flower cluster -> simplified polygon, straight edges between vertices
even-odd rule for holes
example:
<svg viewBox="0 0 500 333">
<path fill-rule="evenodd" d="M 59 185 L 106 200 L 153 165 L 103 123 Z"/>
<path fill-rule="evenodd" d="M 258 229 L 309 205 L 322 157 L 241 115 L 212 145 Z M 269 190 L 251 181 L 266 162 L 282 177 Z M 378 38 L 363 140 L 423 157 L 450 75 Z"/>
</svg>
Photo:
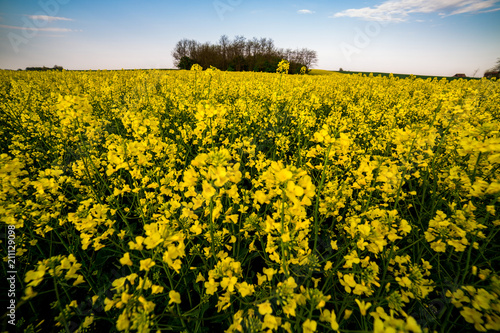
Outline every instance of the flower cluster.
<svg viewBox="0 0 500 333">
<path fill-rule="evenodd" d="M 453 292 L 447 291 L 446 296 L 451 298 L 451 302 L 456 308 L 461 309 L 460 314 L 464 317 L 467 322 L 473 324 L 476 330 L 482 332 L 489 330 L 500 330 L 500 303 L 499 299 L 500 287 L 500 280 L 496 274 L 491 274 L 491 270 L 481 270 L 479 275 L 483 280 L 487 279 L 491 282 L 487 288 L 478 288 L 470 285 L 464 286 Z"/>
</svg>

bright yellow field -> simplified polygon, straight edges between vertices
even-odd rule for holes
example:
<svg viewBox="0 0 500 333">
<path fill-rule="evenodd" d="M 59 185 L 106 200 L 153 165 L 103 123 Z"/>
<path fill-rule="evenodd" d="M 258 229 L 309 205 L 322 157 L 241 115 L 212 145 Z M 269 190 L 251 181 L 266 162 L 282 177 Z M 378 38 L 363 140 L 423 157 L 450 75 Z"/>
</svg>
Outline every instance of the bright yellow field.
<svg viewBox="0 0 500 333">
<path fill-rule="evenodd" d="M 38 332 L 171 331 L 198 332 L 317 332 L 333 331 L 418 332 L 425 330 L 443 332 L 500 330 L 500 215 L 500 83 L 489 80 L 442 80 L 402 79 L 337 74 L 316 76 L 187 70 L 181 71 L 0 72 L 0 216 L 6 237 L 2 239 L 2 268 L 5 273 L 16 271 L 15 319 L 18 331 Z M 9 316 L 3 316 L 3 330 L 10 329 Z"/>
</svg>

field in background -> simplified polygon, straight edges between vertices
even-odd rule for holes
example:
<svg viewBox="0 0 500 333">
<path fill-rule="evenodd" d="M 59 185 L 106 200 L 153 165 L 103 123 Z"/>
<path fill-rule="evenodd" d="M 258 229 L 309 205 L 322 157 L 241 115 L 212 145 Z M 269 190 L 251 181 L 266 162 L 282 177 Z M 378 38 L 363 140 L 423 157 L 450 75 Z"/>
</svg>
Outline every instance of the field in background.
<svg viewBox="0 0 500 333">
<path fill-rule="evenodd" d="M 372 75 L 373 76 L 377 76 L 388 77 L 392 75 L 392 77 L 396 77 L 402 79 L 411 77 L 423 79 L 436 79 L 441 80 L 439 79 L 455 80 L 461 78 L 450 76 L 451 77 L 443 76 L 435 76 L 419 75 L 405 74 L 401 74 L 393 73 L 395 74 L 380 72 L 368 72 L 346 71 L 333 71 L 318 69 L 311 69 L 308 74 L 313 75 L 329 75 L 334 73 L 345 74 L 359 74 L 368 76 Z M 470 80 L 478 80 L 479 78 L 466 77 L 460 79 Z"/>
<path fill-rule="evenodd" d="M 0 78 L 0 217 L 5 230 L 15 228 L 18 331 L 130 331 L 245 332 L 384 331 L 419 332 L 423 329 L 458 332 L 500 330 L 499 230 L 500 190 L 500 84 L 490 80 L 427 80 L 355 75 L 295 75 L 206 71 L 149 71 L 45 72 L 3 72 Z M 9 272 L 8 261 L 8 242 L 2 240 L 2 272 Z M 4 329 L 10 328 L 4 316 Z"/>
</svg>

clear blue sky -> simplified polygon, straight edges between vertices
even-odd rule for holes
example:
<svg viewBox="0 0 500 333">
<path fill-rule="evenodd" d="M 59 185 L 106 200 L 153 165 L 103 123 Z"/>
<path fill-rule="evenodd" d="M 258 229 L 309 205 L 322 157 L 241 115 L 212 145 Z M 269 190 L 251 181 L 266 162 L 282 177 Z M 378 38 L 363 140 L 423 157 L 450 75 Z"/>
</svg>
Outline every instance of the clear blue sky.
<svg viewBox="0 0 500 333">
<path fill-rule="evenodd" d="M 482 76 L 485 70 L 493 66 L 500 55 L 500 0 L 416 0 L 328 1 L 324 0 L 302 1 L 198 0 L 194 1 L 138 0 L 0 0 L 0 68 L 15 69 L 31 66 L 62 66 L 67 69 L 173 68 L 171 52 L 176 42 L 183 38 L 194 39 L 200 42 L 216 42 L 223 33 L 232 39 L 235 35 L 272 38 L 278 47 L 295 49 L 304 47 L 317 51 L 319 61 L 315 67 L 323 69 L 423 74 L 432 75 L 451 75 L 462 72 L 471 77 L 478 68 L 476 76 Z"/>
</svg>

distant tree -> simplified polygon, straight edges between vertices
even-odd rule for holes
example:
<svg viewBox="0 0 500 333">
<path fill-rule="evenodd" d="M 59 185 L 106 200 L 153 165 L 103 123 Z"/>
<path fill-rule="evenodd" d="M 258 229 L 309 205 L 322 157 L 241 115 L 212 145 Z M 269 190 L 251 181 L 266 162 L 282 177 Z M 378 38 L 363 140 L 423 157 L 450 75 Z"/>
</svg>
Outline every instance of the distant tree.
<svg viewBox="0 0 500 333">
<path fill-rule="evenodd" d="M 498 58 L 495 66 L 489 69 L 484 73 L 484 77 L 490 78 L 495 77 L 498 79 L 500 78 L 499 71 L 500 73 L 500 58 Z"/>
<path fill-rule="evenodd" d="M 41 67 L 26 67 L 25 71 L 49 71 L 53 70 L 62 71 L 63 69 L 63 67 L 61 66 L 54 65 L 54 67 L 50 68 L 45 66 Z"/>
<path fill-rule="evenodd" d="M 236 36 L 234 40 L 231 45 L 231 49 L 232 61 L 235 66 L 235 70 L 237 71 L 241 71 L 245 70 L 246 61 L 244 52 L 245 48 L 246 41 L 245 37 L 241 36 Z"/>
<path fill-rule="evenodd" d="M 180 60 L 177 66 L 179 69 L 183 69 L 187 70 L 191 69 L 192 65 L 194 65 L 196 62 L 194 60 L 187 56 L 183 56 Z"/>
<path fill-rule="evenodd" d="M 495 66 L 494 67 L 489 70 L 491 71 L 500 71 L 500 58 L 497 58 L 497 62 Z"/>
<path fill-rule="evenodd" d="M 228 49 L 230 45 L 230 40 L 228 36 L 226 35 L 222 35 L 219 40 L 219 41 L 221 56 L 222 65 L 221 68 L 226 69 L 228 68 Z"/>
<path fill-rule="evenodd" d="M 316 51 L 306 49 L 302 49 L 301 52 L 303 54 L 301 59 L 306 67 L 309 68 L 310 68 L 316 64 L 317 62 L 317 55 Z"/>
<path fill-rule="evenodd" d="M 193 63 L 199 64 L 202 68 L 206 69 L 212 66 L 222 70 L 247 71 L 254 71 L 275 72 L 278 64 L 282 59 L 286 59 L 290 64 L 289 74 L 300 74 L 302 67 L 306 67 L 306 73 L 317 61 L 317 55 L 315 51 L 304 48 L 295 50 L 287 49 L 278 49 L 275 45 L 273 40 L 269 38 L 259 38 L 247 39 L 242 36 L 236 36 L 233 40 L 229 39 L 226 35 L 222 35 L 217 44 L 205 43 L 202 44 L 193 40 L 183 39 L 178 41 L 172 52 L 175 66 L 182 69 L 189 69 Z"/>
<path fill-rule="evenodd" d="M 198 46 L 199 43 L 193 40 L 189 40 L 185 38 L 179 41 L 178 41 L 172 52 L 172 55 L 174 59 L 174 64 L 177 68 L 178 67 L 180 62 L 183 57 L 188 57 L 192 59 L 196 60 L 195 57 Z"/>
</svg>

